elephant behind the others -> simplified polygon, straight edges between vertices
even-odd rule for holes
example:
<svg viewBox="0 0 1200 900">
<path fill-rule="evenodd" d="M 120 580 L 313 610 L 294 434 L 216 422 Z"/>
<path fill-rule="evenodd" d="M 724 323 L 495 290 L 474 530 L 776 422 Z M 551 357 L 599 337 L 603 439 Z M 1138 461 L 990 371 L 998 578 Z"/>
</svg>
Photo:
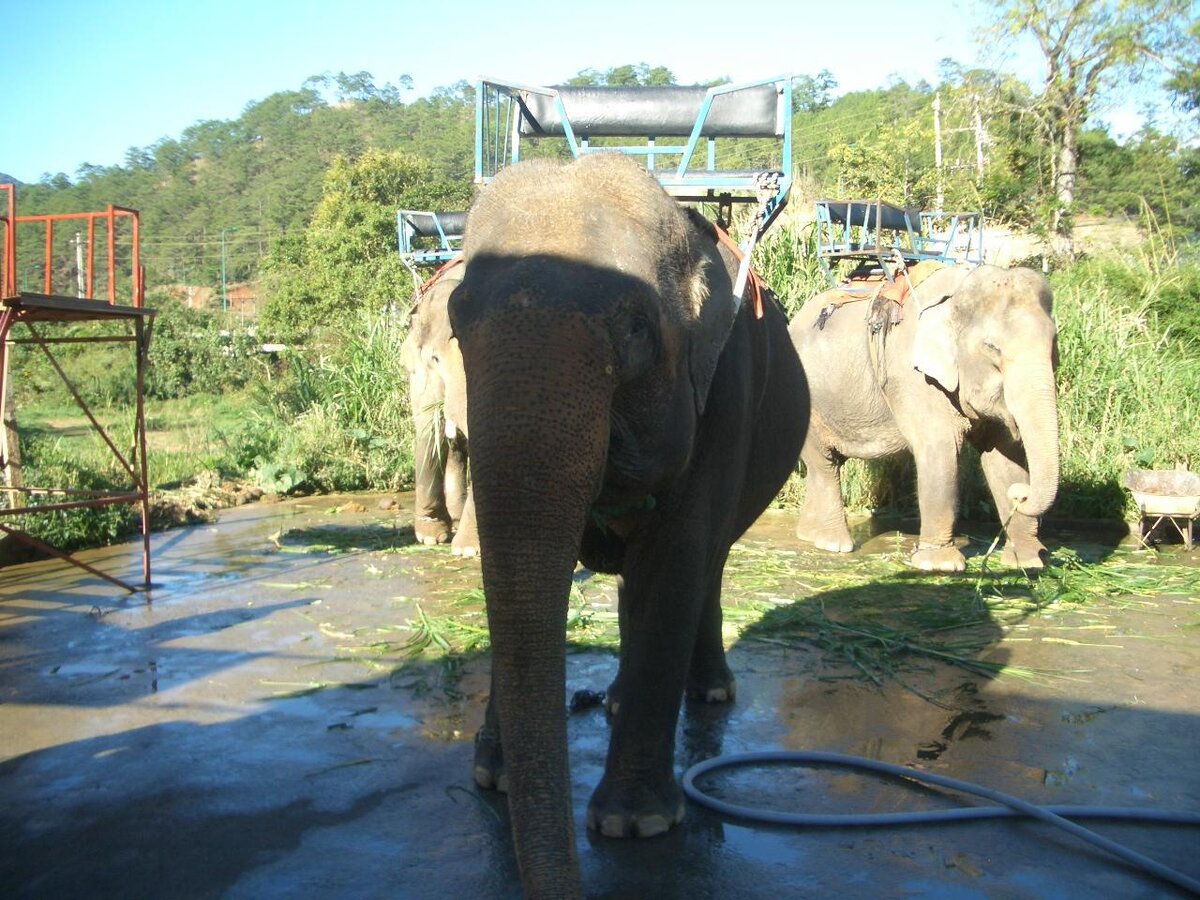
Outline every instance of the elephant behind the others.
<svg viewBox="0 0 1200 900">
<path fill-rule="evenodd" d="M 941 268 L 922 280 L 921 272 L 902 275 L 892 296 L 852 295 L 839 287 L 811 298 L 794 318 L 789 331 L 810 379 L 812 412 L 802 457 L 807 469 L 806 496 L 796 535 L 823 549 L 846 552 L 853 548 L 840 492 L 840 468 L 846 458 L 874 459 L 910 450 L 916 462 L 921 539 L 911 561 L 918 569 L 962 572 L 966 561 L 954 542 L 959 457 L 964 441 L 978 449 L 989 488 L 1007 535 L 1004 562 L 1041 568 L 1045 549 L 1038 538 L 1038 519 L 1051 505 L 1058 489 L 1059 459 L 1055 381 L 1057 337 L 1048 282 L 1032 269 L 954 266 Z"/>
<path fill-rule="evenodd" d="M 416 294 L 408 330 L 400 355 L 408 377 L 410 407 L 413 419 L 415 484 L 414 531 L 418 541 L 429 545 L 451 541 L 455 554 L 474 556 L 478 547 L 468 473 L 468 444 L 466 430 L 466 390 L 461 355 L 452 334 L 447 311 L 449 296 L 463 279 L 464 267 L 459 260 L 445 267 Z"/>
</svg>

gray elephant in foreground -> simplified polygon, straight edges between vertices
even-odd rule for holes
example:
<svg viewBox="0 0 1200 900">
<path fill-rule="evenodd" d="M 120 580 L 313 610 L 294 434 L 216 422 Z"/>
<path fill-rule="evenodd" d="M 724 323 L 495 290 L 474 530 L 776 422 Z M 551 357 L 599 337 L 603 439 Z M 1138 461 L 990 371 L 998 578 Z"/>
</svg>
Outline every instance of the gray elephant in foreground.
<svg viewBox="0 0 1200 900">
<path fill-rule="evenodd" d="M 570 795 L 564 686 L 567 606 L 577 559 L 592 570 L 619 574 L 619 672 L 609 692 L 612 730 L 605 775 L 590 799 L 587 826 L 604 835 L 650 837 L 681 821 L 685 800 L 674 775 L 676 727 L 683 695 L 716 702 L 732 699 L 735 685 L 723 654 L 720 605 L 722 572 L 730 547 L 770 502 L 796 465 L 804 428 L 805 384 L 781 308 L 768 295 L 757 318 L 752 300 L 738 307 L 731 292 L 735 260 L 721 255 L 714 226 L 671 199 L 652 176 L 620 154 L 595 154 L 566 165 L 540 159 L 506 168 L 479 194 L 467 223 L 465 277 L 450 300 L 450 316 L 464 359 L 470 407 L 471 460 L 491 642 L 492 686 L 485 721 L 476 739 L 475 781 L 507 792 L 517 860 L 527 896 L 562 898 L 581 894 Z"/>
<path fill-rule="evenodd" d="M 468 475 L 468 442 L 465 427 L 465 378 L 457 342 L 452 335 L 447 310 L 449 296 L 463 279 L 463 267 L 460 262 L 444 268 L 416 297 L 410 318 L 409 329 L 401 348 L 401 359 L 408 375 L 410 405 L 414 424 L 415 503 L 413 528 L 419 542 L 429 545 L 451 541 L 454 553 L 473 557 L 479 547 Z"/>
<path fill-rule="evenodd" d="M 848 302 L 839 288 L 811 297 L 790 324 L 791 337 L 811 379 L 812 411 L 802 457 L 807 469 L 807 490 L 796 536 L 826 550 L 848 552 L 853 549 L 840 492 L 840 468 L 846 458 L 874 459 L 911 450 L 916 460 L 921 537 L 910 563 L 924 571 L 964 571 L 965 559 L 953 542 L 960 452 L 965 440 L 979 450 L 984 474 L 1008 537 L 1002 561 L 1032 569 L 1044 565 L 1037 519 L 1052 505 L 1058 488 L 1059 460 L 1055 378 L 1057 339 L 1049 286 L 1041 275 L 1027 268 L 1006 269 L 985 265 L 973 270 L 964 266 L 944 267 L 916 285 L 901 305 L 885 298 L 870 302 Z"/>
</svg>

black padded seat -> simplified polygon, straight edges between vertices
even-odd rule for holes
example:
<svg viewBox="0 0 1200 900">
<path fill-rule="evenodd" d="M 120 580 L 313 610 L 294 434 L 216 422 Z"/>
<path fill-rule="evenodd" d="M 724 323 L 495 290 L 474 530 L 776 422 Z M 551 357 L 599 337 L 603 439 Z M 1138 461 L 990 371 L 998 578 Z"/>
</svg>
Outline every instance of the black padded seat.
<svg viewBox="0 0 1200 900">
<path fill-rule="evenodd" d="M 915 209 L 906 210 L 893 204 L 863 200 L 838 201 L 822 200 L 817 203 L 827 208 L 831 222 L 873 229 L 880 227 L 884 229 L 899 231 L 908 231 L 916 226 L 919 218 L 919 211 Z"/>
<path fill-rule="evenodd" d="M 421 212 L 408 213 L 404 215 L 404 223 L 410 228 L 414 237 L 437 238 L 441 236 L 438 230 L 439 223 L 443 233 L 448 237 L 454 237 L 461 236 L 464 232 L 468 212 L 462 211 L 448 212 L 425 213 Z"/>
<path fill-rule="evenodd" d="M 641 87 L 575 86 L 556 86 L 567 116 L 575 135 L 589 137 L 612 136 L 688 137 L 692 133 L 708 90 L 704 87 L 678 86 Z M 715 96 L 701 133 L 703 137 L 777 137 L 783 134 L 784 123 L 780 120 L 779 93 L 774 84 L 749 87 Z M 522 90 L 523 109 L 520 121 L 521 135 L 563 135 L 564 129 L 553 96 Z"/>
</svg>

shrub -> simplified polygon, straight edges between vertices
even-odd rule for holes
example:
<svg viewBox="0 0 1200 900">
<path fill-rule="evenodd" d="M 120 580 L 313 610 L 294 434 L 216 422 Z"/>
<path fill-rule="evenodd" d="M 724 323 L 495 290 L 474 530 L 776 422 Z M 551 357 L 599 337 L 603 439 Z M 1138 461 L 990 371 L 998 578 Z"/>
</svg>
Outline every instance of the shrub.
<svg viewBox="0 0 1200 900">
<path fill-rule="evenodd" d="M 292 351 L 287 358 L 287 373 L 271 395 L 274 416 L 285 424 L 277 451 L 259 458 L 255 468 L 261 486 L 291 479 L 294 488 L 324 491 L 366 489 L 395 490 L 412 482 L 413 438 L 405 372 L 400 360 L 404 318 L 398 313 L 361 311 L 336 333 L 323 335 L 327 342 L 312 356 Z"/>
<path fill-rule="evenodd" d="M 98 507 L 69 509 L 18 516 L 18 526 L 39 540 L 65 551 L 110 544 L 126 536 L 136 528 L 137 508 L 126 504 L 111 504 Z M 23 443 L 23 479 L 25 484 L 36 487 L 69 487 L 85 490 L 109 490 L 129 488 L 129 478 L 119 478 L 110 471 L 100 469 L 80 458 L 79 454 L 66 450 L 60 440 L 32 438 Z M 38 498 L 36 502 L 45 504 L 63 501 L 61 494 Z"/>
<path fill-rule="evenodd" d="M 152 304 L 158 310 L 149 352 L 150 363 L 146 384 L 146 396 L 161 399 L 173 399 L 197 393 L 220 392 L 237 389 L 269 373 L 270 361 L 258 352 L 258 343 L 252 335 L 243 330 L 223 329 L 224 317 L 217 314 L 188 308 L 175 299 L 159 295 Z"/>
</svg>

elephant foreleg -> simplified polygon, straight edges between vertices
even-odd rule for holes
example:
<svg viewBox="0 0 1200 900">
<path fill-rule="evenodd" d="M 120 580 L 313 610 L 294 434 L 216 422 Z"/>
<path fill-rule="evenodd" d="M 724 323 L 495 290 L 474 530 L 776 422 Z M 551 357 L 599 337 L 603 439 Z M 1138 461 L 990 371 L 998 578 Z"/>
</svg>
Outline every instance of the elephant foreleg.
<svg viewBox="0 0 1200 900">
<path fill-rule="evenodd" d="M 588 826 L 608 837 L 648 837 L 667 831 L 684 817 L 684 797 L 674 775 L 675 731 L 701 617 L 702 599 L 708 595 L 706 558 L 714 555 L 708 541 L 664 527 L 665 538 L 631 549 L 620 591 L 621 659 L 612 699 L 613 725 L 604 777 L 592 796 L 588 811 Z"/>
<path fill-rule="evenodd" d="M 484 721 L 476 735 L 473 776 L 476 783 L 482 788 L 495 790 L 506 793 L 508 788 L 507 777 L 504 766 L 499 724 L 495 708 L 496 689 L 493 676 L 492 686 L 486 707 Z"/>
<path fill-rule="evenodd" d="M 468 488 L 461 518 L 458 523 L 452 543 L 452 552 L 456 555 L 467 557 L 473 557 L 479 554 L 480 544 L 476 522 L 473 492 Z"/>
<path fill-rule="evenodd" d="M 415 493 L 414 516 L 414 531 L 418 542 L 429 545 L 449 541 L 452 533 L 452 520 L 446 504 L 445 489 L 445 441 L 429 416 L 414 416 Z"/>
<path fill-rule="evenodd" d="M 928 439 L 913 448 L 917 472 L 920 534 L 918 546 L 910 558 L 910 565 L 925 571 L 950 572 L 963 572 L 966 566 L 964 556 L 954 543 L 954 528 L 958 494 L 957 473 L 961 436 Z"/>
<path fill-rule="evenodd" d="M 992 448 L 981 452 L 982 468 L 1002 525 L 1007 533 L 1002 559 L 1003 564 L 1029 569 L 1041 569 L 1045 563 L 1043 555 L 1048 551 L 1038 537 L 1038 519 L 1014 511 L 1013 504 L 1008 495 L 1009 487 L 1014 484 L 1028 484 L 1029 476 L 1026 468 L 1005 454 L 1001 449 Z"/>
<path fill-rule="evenodd" d="M 460 433 L 456 438 L 447 442 L 443 479 L 445 504 L 453 525 L 457 528 L 462 517 L 468 494 L 467 450 L 466 441 Z"/>
<path fill-rule="evenodd" d="M 474 497 L 468 481 L 468 445 L 461 432 L 457 439 L 450 442 L 445 477 L 445 490 L 448 508 L 452 517 L 455 531 L 451 549 L 456 556 L 473 557 L 479 553 L 479 539 L 475 515 Z"/>
<path fill-rule="evenodd" d="M 805 497 L 796 528 L 796 538 L 811 543 L 823 550 L 846 553 L 851 552 L 855 546 L 849 532 L 841 491 L 840 478 L 842 459 L 831 450 L 814 442 L 811 431 L 801 455 L 807 469 Z"/>
</svg>

